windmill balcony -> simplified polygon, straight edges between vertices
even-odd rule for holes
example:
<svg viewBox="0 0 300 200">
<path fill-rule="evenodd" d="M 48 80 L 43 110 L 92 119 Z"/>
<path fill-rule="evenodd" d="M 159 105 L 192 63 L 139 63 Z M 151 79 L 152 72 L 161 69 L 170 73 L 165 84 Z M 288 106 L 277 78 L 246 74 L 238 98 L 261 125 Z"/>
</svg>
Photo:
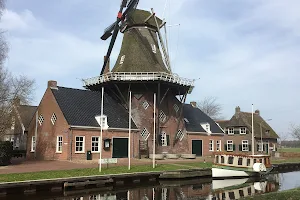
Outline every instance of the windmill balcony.
<svg viewBox="0 0 300 200">
<path fill-rule="evenodd" d="M 96 77 L 85 79 L 83 80 L 84 84 L 84 87 L 87 87 L 104 83 L 112 81 L 164 81 L 177 84 L 184 86 L 188 86 L 193 87 L 194 85 L 194 80 L 183 78 L 182 78 L 175 74 L 171 74 L 163 72 L 119 72 L 113 73 L 115 72 L 110 72 Z"/>
</svg>

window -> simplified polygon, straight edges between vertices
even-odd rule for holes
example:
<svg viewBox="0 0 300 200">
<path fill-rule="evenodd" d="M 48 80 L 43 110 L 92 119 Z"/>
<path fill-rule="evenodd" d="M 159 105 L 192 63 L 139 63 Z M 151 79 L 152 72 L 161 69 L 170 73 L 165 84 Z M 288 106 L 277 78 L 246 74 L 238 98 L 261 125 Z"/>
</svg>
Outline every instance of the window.
<svg viewBox="0 0 300 200">
<path fill-rule="evenodd" d="M 217 140 L 216 143 L 216 151 L 221 151 L 221 140 Z"/>
<path fill-rule="evenodd" d="M 247 166 L 250 166 L 250 159 L 247 159 Z"/>
<path fill-rule="evenodd" d="M 246 134 L 246 129 L 247 128 L 244 127 L 240 128 L 240 134 Z"/>
<path fill-rule="evenodd" d="M 41 114 L 38 119 L 39 125 L 41 126 L 44 120 L 44 117 L 41 115 L 43 114 Z"/>
<path fill-rule="evenodd" d="M 107 116 L 105 115 L 101 116 L 96 116 L 95 118 L 100 126 L 102 126 L 103 129 L 107 129 L 108 127 L 107 120 Z"/>
<path fill-rule="evenodd" d="M 159 116 L 160 121 L 163 123 L 166 121 L 166 117 L 165 113 L 161 110 Z"/>
<path fill-rule="evenodd" d="M 180 130 L 179 129 L 176 136 L 177 140 L 178 138 L 181 142 L 182 140 L 183 139 L 185 134 L 183 134 L 185 133 Z"/>
<path fill-rule="evenodd" d="M 238 158 L 238 165 L 242 165 L 243 163 L 243 158 Z"/>
<path fill-rule="evenodd" d="M 234 134 L 234 128 L 229 128 L 228 130 L 228 134 Z"/>
<path fill-rule="evenodd" d="M 75 139 L 75 153 L 84 153 L 84 141 L 85 143 L 84 138 L 86 137 L 82 136 L 76 136 Z"/>
<path fill-rule="evenodd" d="M 125 55 L 123 55 L 122 57 L 121 55 L 120 64 L 122 65 L 123 64 L 125 59 Z"/>
<path fill-rule="evenodd" d="M 56 115 L 54 114 L 56 113 L 53 113 L 51 119 L 52 124 L 54 125 L 57 119 Z"/>
<path fill-rule="evenodd" d="M 63 137 L 64 136 L 57 136 L 56 148 L 56 152 L 59 153 L 63 152 L 62 151 Z"/>
<path fill-rule="evenodd" d="M 161 145 L 163 146 L 167 146 L 168 145 L 167 142 L 167 136 L 165 132 L 162 132 L 161 137 Z"/>
<path fill-rule="evenodd" d="M 156 50 L 156 45 L 155 44 L 151 44 L 152 52 L 154 53 L 158 52 Z"/>
<path fill-rule="evenodd" d="M 224 156 L 221 156 L 221 163 L 224 163 Z"/>
<path fill-rule="evenodd" d="M 173 107 L 176 113 L 179 111 L 179 108 L 177 104 L 176 105 L 175 103 Z"/>
<path fill-rule="evenodd" d="M 230 156 L 228 158 L 228 164 L 233 164 L 233 161 L 234 157 Z"/>
<path fill-rule="evenodd" d="M 263 143 L 258 143 L 258 151 L 262 152 L 264 148 L 262 147 L 264 146 Z"/>
<path fill-rule="evenodd" d="M 233 151 L 233 141 L 231 140 L 227 140 L 227 151 Z"/>
<path fill-rule="evenodd" d="M 248 140 L 243 140 L 242 143 L 242 151 L 249 151 Z"/>
<path fill-rule="evenodd" d="M 244 191 L 243 190 L 239 190 L 239 193 L 240 197 L 244 197 Z"/>
<path fill-rule="evenodd" d="M 93 136 L 92 138 L 91 136 L 91 151 L 94 152 L 99 152 L 100 151 L 99 148 L 100 144 L 99 146 L 100 138 L 101 137 L 96 136 L 98 137 Z"/>
<path fill-rule="evenodd" d="M 215 159 L 215 163 L 219 163 L 219 156 L 216 156 Z"/>
<path fill-rule="evenodd" d="M 145 110 L 147 110 L 148 106 L 149 108 L 149 104 L 146 100 L 144 101 L 143 101 L 142 105 Z"/>
<path fill-rule="evenodd" d="M 276 151 L 276 145 L 277 144 L 273 143 L 273 151 Z"/>
<path fill-rule="evenodd" d="M 145 127 L 141 133 L 142 138 L 146 141 L 150 135 L 150 134 L 146 128 Z"/>
<path fill-rule="evenodd" d="M 31 147 L 31 152 L 35 152 L 36 148 L 36 137 L 34 136 L 32 136 Z"/>
<path fill-rule="evenodd" d="M 215 141 L 211 140 L 209 142 L 209 151 L 214 151 L 214 145 L 213 147 L 214 142 Z"/>
<path fill-rule="evenodd" d="M 204 130 L 208 133 L 211 133 L 210 126 L 210 124 L 208 123 L 202 123 L 200 124 Z"/>
<path fill-rule="evenodd" d="M 184 118 L 184 121 L 187 123 L 189 123 L 189 120 L 186 118 Z"/>
</svg>

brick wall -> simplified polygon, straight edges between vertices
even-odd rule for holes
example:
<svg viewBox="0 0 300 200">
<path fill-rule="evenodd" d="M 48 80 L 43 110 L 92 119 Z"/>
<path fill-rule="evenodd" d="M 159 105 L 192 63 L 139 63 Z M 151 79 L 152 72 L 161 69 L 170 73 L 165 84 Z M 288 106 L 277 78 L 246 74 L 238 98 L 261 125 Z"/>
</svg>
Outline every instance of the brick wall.
<svg viewBox="0 0 300 200">
<path fill-rule="evenodd" d="M 202 150 L 203 156 L 211 156 L 216 150 L 216 141 L 221 141 L 221 150 L 223 150 L 223 137 L 225 136 L 213 135 L 207 135 L 207 133 L 202 133 L 200 134 L 189 134 L 188 137 L 188 153 L 192 154 L 192 141 L 195 140 L 202 140 Z M 213 140 L 213 151 L 211 151 L 209 150 L 209 146 L 210 140 Z"/>
</svg>

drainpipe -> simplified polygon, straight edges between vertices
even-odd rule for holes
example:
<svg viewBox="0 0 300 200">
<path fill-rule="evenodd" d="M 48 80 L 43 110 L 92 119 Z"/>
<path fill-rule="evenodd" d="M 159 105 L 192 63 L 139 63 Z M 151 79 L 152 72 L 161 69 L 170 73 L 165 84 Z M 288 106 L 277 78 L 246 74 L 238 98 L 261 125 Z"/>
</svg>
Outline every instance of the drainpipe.
<svg viewBox="0 0 300 200">
<path fill-rule="evenodd" d="M 70 130 L 70 161 L 72 161 L 72 150 L 73 136 L 73 131 L 70 127 L 71 132 Z"/>
</svg>

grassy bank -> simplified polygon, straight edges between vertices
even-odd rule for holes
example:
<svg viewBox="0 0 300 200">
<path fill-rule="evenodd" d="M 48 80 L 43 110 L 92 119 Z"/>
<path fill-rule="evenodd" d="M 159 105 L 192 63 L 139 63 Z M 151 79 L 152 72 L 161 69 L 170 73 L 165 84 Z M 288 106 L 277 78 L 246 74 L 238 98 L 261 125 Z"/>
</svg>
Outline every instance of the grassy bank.
<svg viewBox="0 0 300 200">
<path fill-rule="evenodd" d="M 300 148 L 279 148 L 278 151 L 281 152 L 300 152 Z"/>
<path fill-rule="evenodd" d="M 272 159 L 272 164 L 276 164 L 289 163 L 300 163 L 300 158 L 296 158 L 298 157 L 294 158 L 282 158 Z"/>
<path fill-rule="evenodd" d="M 130 171 L 127 166 L 123 166 L 109 167 L 107 170 L 104 165 L 101 174 L 98 168 L 80 169 L 69 170 L 51 171 L 47 171 L 27 173 L 3 174 L 0 175 L 0 183 L 4 182 L 26 181 L 31 180 L 52 179 L 59 178 L 78 177 L 82 176 L 105 175 L 110 174 L 133 173 L 141 172 L 158 171 L 168 171 L 184 169 L 201 168 L 210 168 L 212 163 L 203 163 L 199 162 L 197 163 L 193 163 L 171 164 L 160 164 L 155 168 L 153 170 L 152 165 L 146 165 L 132 166 Z"/>
<path fill-rule="evenodd" d="M 241 199 L 242 200 L 253 200 L 251 199 L 260 200 L 270 200 L 268 199 L 277 200 L 299 200 L 300 198 L 300 188 L 296 188 L 298 189 L 286 190 L 288 191 L 275 192 L 264 194 L 263 194 L 259 196 L 254 196 Z"/>
</svg>

